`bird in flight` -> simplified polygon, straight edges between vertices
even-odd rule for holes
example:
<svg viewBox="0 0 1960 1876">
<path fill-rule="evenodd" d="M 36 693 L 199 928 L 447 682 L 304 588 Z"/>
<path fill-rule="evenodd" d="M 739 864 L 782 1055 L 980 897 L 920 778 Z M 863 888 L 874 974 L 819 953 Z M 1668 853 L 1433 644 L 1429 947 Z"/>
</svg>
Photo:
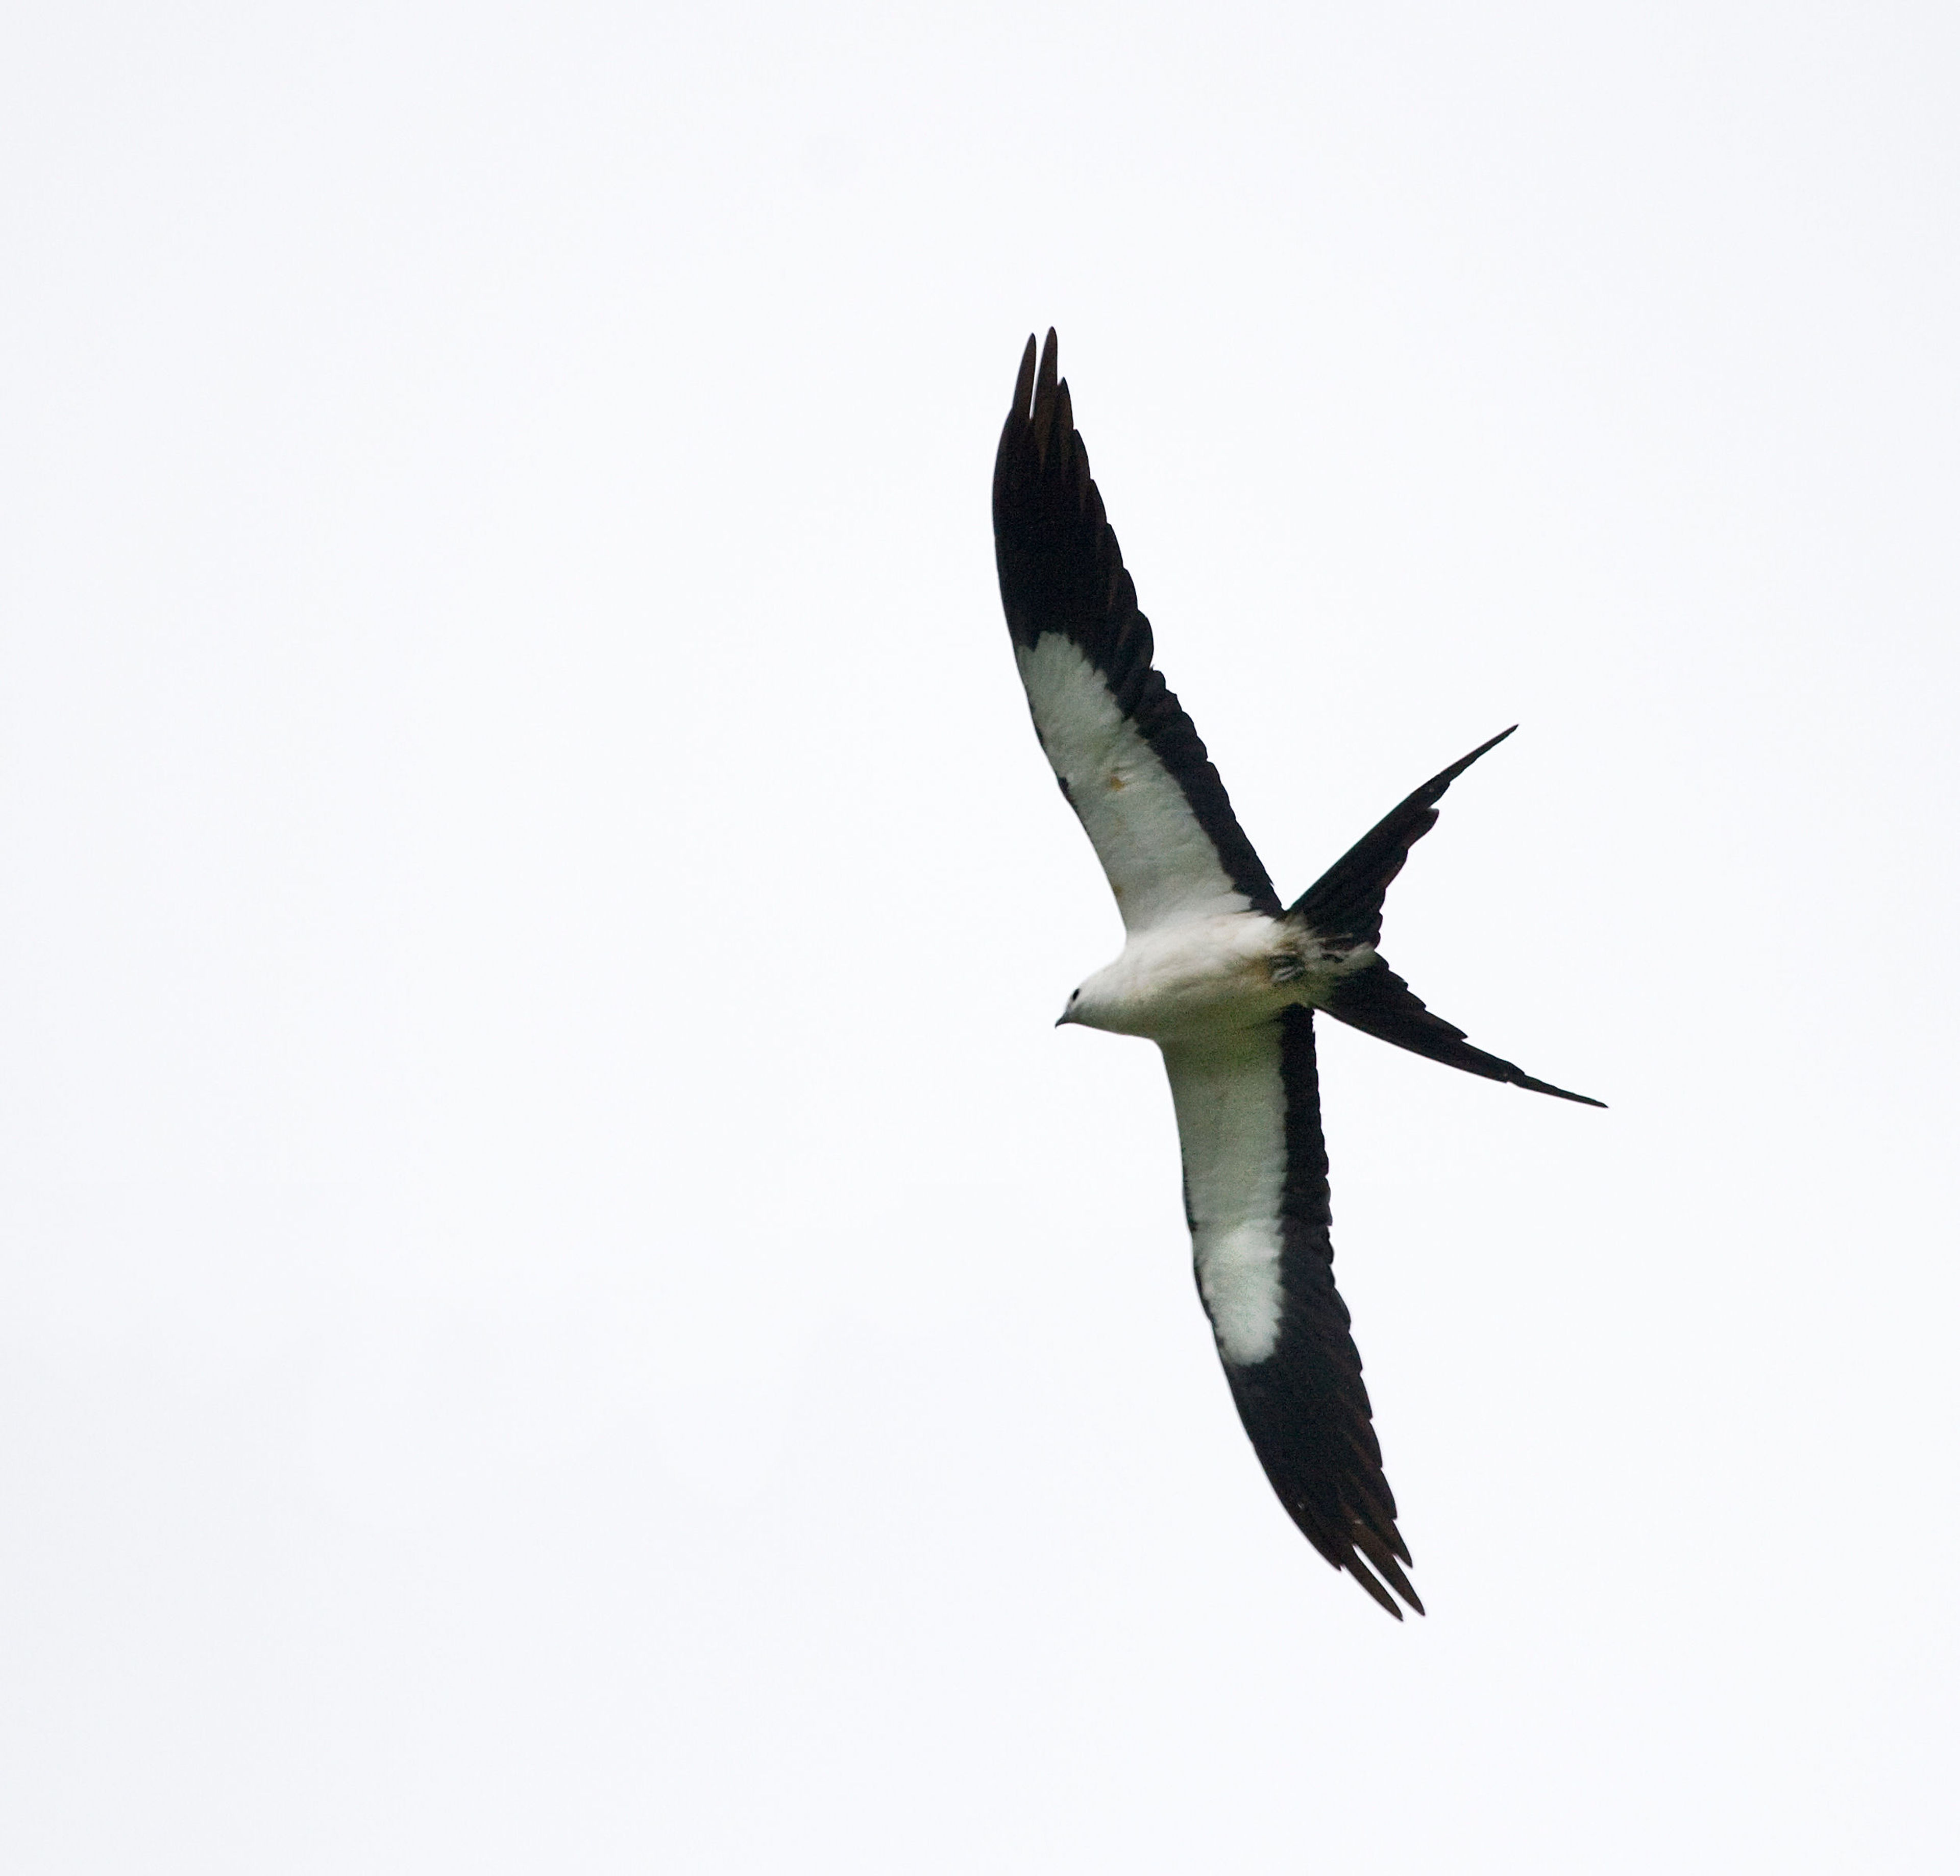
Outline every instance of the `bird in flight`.
<svg viewBox="0 0 1960 1876">
<path fill-rule="evenodd" d="M 997 456 L 991 502 L 1003 605 L 1038 738 L 1107 876 L 1126 928 L 1122 953 L 1072 992 L 1059 1022 L 1150 1038 L 1164 1054 L 1177 1121 L 1198 1286 L 1242 1423 L 1278 1497 L 1315 1549 L 1400 1620 L 1397 1597 L 1421 1614 L 1345 1307 L 1333 1284 L 1328 1166 L 1320 1119 L 1312 1018 L 1316 1010 L 1398 1046 L 1492 1080 L 1595 1107 L 1605 1104 L 1541 1081 L 1468 1043 L 1464 1032 L 1427 1010 L 1378 952 L 1384 895 L 1453 780 L 1512 731 L 1507 729 L 1437 774 L 1392 810 L 1290 906 L 1283 906 L 1191 721 L 1153 664 L 1153 639 L 1092 477 L 1050 330 L 1039 357 L 1029 339 Z"/>
</svg>

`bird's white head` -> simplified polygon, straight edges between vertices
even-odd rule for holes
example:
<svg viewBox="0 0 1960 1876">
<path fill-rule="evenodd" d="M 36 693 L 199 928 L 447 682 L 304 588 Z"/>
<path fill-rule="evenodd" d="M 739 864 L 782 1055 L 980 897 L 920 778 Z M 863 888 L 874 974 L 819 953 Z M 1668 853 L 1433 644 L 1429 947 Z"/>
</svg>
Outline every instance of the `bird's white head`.
<svg viewBox="0 0 1960 1876">
<path fill-rule="evenodd" d="M 1118 988 L 1112 979 L 1113 967 L 1106 967 L 1089 977 L 1071 994 L 1056 1026 L 1074 1024 L 1104 1030 L 1120 1030 L 1124 1027 Z"/>
</svg>

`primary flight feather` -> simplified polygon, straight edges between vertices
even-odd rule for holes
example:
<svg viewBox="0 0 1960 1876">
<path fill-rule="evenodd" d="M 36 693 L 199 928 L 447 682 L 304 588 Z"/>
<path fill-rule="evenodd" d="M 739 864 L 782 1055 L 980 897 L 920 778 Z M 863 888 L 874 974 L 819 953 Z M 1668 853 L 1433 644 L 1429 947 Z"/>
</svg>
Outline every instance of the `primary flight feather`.
<svg viewBox="0 0 1960 1876">
<path fill-rule="evenodd" d="M 1310 1543 L 1399 1620 L 1397 1597 L 1420 1613 L 1344 1306 L 1332 1280 L 1327 1163 L 1320 1123 L 1312 1021 L 1316 1009 L 1416 1053 L 1489 1078 L 1596 1107 L 1468 1043 L 1462 1031 L 1430 1012 L 1378 954 L 1382 898 L 1452 781 L 1511 731 L 1494 737 L 1413 791 L 1290 906 L 1283 907 L 1194 727 L 1153 664 L 1153 641 L 1093 480 L 1051 331 L 1039 356 L 1029 338 L 996 457 L 992 511 L 1002 602 L 1038 737 L 1106 872 L 1126 927 L 1123 952 L 1072 993 L 1060 1021 L 1150 1038 L 1163 1049 L 1176 1113 L 1198 1285 L 1241 1419 L 1277 1495 Z"/>
</svg>

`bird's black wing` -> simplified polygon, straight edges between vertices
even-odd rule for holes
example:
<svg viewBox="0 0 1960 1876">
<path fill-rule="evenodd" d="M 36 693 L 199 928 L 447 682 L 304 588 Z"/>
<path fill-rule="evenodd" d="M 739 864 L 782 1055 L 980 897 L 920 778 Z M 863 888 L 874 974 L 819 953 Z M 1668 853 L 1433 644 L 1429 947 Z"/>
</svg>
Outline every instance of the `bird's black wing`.
<svg viewBox="0 0 1960 1876">
<path fill-rule="evenodd" d="M 1083 440 L 1074 428 L 1068 386 L 1058 377 L 1056 337 L 1052 330 L 1039 358 L 1029 338 L 997 455 L 992 497 L 997 561 L 1003 604 L 1037 734 L 1066 795 L 1091 839 L 1129 930 L 1249 908 L 1278 916 L 1280 904 L 1265 868 L 1233 814 L 1226 790 L 1191 721 L 1152 664 L 1153 638 L 1093 480 Z"/>
<path fill-rule="evenodd" d="M 1300 1530 L 1330 1564 L 1349 1572 L 1386 1610 L 1401 1620 L 1397 1597 L 1420 1613 L 1423 1607 L 1403 1570 L 1411 1556 L 1398 1531 L 1348 1311 L 1333 1283 L 1328 1164 L 1321 1126 L 1312 1012 L 1295 1005 L 1258 1028 L 1163 1048 L 1178 1117 L 1198 1284 L 1241 1419 L 1275 1493 Z"/>
</svg>

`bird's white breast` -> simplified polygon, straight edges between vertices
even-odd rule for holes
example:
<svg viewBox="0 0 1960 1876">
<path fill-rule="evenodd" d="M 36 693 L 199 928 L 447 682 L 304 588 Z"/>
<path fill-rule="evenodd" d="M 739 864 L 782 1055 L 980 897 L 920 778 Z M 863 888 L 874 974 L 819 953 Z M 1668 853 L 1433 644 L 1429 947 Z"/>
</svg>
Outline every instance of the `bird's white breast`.
<svg viewBox="0 0 1960 1876">
<path fill-rule="evenodd" d="M 1198 1032 L 1217 1033 L 1262 1023 L 1297 997 L 1293 989 L 1274 982 L 1272 960 L 1283 947 L 1280 922 L 1257 913 L 1233 913 L 1157 927 L 1134 935 L 1118 959 L 1084 983 L 1082 1021 L 1091 1026 L 1161 1040 Z"/>
</svg>

